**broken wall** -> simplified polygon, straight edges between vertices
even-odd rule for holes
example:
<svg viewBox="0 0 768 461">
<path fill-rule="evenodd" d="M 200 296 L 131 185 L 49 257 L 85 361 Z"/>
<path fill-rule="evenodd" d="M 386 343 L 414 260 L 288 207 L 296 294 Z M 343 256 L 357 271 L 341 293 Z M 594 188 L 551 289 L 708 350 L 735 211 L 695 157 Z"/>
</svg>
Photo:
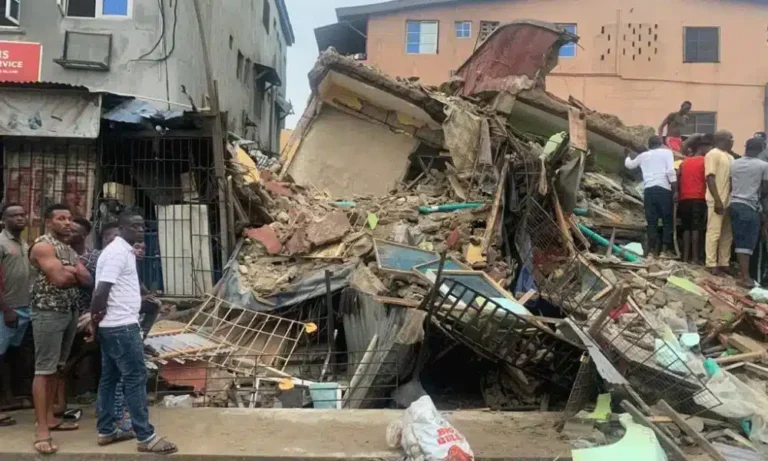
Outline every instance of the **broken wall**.
<svg viewBox="0 0 768 461">
<path fill-rule="evenodd" d="M 369 195 L 385 195 L 403 176 L 408 165 L 408 158 L 420 141 L 412 137 L 392 132 L 389 127 L 369 122 L 326 105 L 314 121 L 311 128 L 305 136 L 288 171 L 298 184 L 316 187 L 321 190 L 327 190 L 336 197 L 348 197 L 354 194 Z"/>
</svg>

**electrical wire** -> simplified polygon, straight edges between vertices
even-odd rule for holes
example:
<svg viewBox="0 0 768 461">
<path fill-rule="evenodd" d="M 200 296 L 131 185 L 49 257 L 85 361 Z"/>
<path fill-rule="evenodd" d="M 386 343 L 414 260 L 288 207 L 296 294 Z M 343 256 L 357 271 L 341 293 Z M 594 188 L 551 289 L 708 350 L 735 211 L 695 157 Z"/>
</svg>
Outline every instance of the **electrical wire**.
<svg viewBox="0 0 768 461">
<path fill-rule="evenodd" d="M 154 45 L 149 51 L 142 55 L 138 58 L 130 60 L 129 62 L 141 61 L 155 51 L 159 45 L 162 41 L 165 35 L 165 16 L 163 0 L 157 0 L 158 6 L 160 11 L 161 21 L 161 32 L 160 36 L 157 41 Z"/>
<path fill-rule="evenodd" d="M 176 34 L 178 19 L 178 6 L 181 0 L 175 0 L 174 9 L 174 17 L 172 29 L 172 43 L 170 49 L 164 57 L 157 59 L 147 60 L 143 61 L 158 62 L 163 62 L 169 59 L 175 49 L 176 43 Z"/>
</svg>

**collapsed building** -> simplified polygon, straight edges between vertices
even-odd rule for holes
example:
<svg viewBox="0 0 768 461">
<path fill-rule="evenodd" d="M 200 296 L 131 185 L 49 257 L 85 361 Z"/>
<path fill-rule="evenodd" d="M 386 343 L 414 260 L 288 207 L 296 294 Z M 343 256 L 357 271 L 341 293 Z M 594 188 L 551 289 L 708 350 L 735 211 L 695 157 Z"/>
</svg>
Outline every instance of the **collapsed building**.
<svg viewBox="0 0 768 461">
<path fill-rule="evenodd" d="M 396 79 L 330 50 L 321 55 L 309 76 L 312 98 L 278 161 L 266 165 L 238 139 L 229 143 L 228 179 L 232 184 L 232 213 L 241 237 L 219 281 L 185 322 L 161 322 L 148 339 L 157 373 L 156 394 L 191 392 L 198 406 L 360 408 L 407 406 L 413 382 L 424 386 L 440 408 L 560 411 L 566 436 L 593 440 L 595 421 L 610 423 L 612 412 L 624 411 L 652 430 L 670 456 L 684 459 L 692 439 L 700 451 L 732 450 L 739 420 L 751 420 L 750 444 L 764 443 L 765 385 L 768 369 L 754 363 L 765 358 L 765 344 L 751 337 L 767 332 L 763 319 L 768 306 L 728 287 L 730 279 L 712 280 L 697 268 L 675 261 L 644 259 L 642 201 L 635 182 L 617 174 L 626 149 L 641 151 L 652 128 L 624 126 L 617 118 L 591 111 L 577 100 L 563 101 L 546 92 L 543 76 L 556 65 L 558 47 L 578 38 L 539 21 L 521 21 L 498 27 L 446 84 L 429 88 L 412 79 Z M 755 397 L 756 406 L 748 410 L 732 403 L 727 386 Z M 746 374 L 737 380 L 728 370 Z"/>
</svg>

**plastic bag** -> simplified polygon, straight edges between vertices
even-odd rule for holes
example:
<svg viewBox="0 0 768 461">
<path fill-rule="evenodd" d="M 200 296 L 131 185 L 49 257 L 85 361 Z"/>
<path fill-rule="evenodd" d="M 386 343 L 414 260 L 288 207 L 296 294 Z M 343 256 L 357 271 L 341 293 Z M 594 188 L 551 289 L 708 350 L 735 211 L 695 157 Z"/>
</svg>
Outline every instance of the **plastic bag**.
<svg viewBox="0 0 768 461">
<path fill-rule="evenodd" d="M 437 410 L 428 396 L 423 396 L 411 404 L 405 412 L 401 420 L 392 422 L 387 429 L 387 441 L 390 447 L 401 446 L 405 453 L 407 460 L 420 461 L 474 461 L 474 455 L 465 437 L 452 426 Z"/>
<path fill-rule="evenodd" d="M 191 396 L 187 394 L 188 395 L 171 396 L 169 395 L 164 398 L 162 402 L 163 406 L 167 408 L 193 408 L 193 401 Z"/>
</svg>

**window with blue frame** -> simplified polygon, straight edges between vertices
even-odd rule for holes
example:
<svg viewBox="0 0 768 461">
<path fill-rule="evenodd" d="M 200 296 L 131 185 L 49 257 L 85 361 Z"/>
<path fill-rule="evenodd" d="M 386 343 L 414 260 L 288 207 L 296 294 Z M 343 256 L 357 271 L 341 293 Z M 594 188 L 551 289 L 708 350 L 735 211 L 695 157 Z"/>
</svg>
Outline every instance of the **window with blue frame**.
<svg viewBox="0 0 768 461">
<path fill-rule="evenodd" d="M 458 21 L 455 23 L 456 33 L 456 38 L 471 38 L 471 25 L 472 25 L 471 21 Z"/>
<path fill-rule="evenodd" d="M 406 53 L 411 54 L 436 54 L 438 41 L 438 21 L 406 21 Z"/>
<path fill-rule="evenodd" d="M 572 42 L 564 45 L 560 48 L 559 53 L 559 57 L 576 57 L 576 44 Z M 558 27 L 566 32 L 576 35 L 577 28 L 576 24 L 558 24 Z"/>
</svg>

